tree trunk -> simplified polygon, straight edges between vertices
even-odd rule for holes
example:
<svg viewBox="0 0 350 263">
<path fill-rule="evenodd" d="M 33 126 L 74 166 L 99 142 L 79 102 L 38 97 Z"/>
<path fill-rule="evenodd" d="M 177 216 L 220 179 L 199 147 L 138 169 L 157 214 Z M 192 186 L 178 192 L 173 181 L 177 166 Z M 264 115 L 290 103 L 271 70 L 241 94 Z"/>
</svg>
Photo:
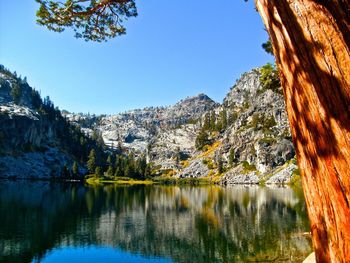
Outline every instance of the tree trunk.
<svg viewBox="0 0 350 263">
<path fill-rule="evenodd" d="M 301 172 L 304 191 L 306 199 L 311 226 L 313 241 L 317 262 L 350 262 L 350 107 L 350 0 L 256 0 L 256 4 L 272 40 L 276 62 L 280 71 L 281 79 L 294 143 Z"/>
</svg>

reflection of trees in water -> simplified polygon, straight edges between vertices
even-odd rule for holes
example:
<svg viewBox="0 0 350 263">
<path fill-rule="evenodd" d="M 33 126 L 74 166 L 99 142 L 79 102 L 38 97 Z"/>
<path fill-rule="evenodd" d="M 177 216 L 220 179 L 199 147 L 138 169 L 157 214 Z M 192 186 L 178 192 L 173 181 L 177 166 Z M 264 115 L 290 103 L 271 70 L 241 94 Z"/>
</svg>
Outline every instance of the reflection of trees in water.
<svg viewBox="0 0 350 263">
<path fill-rule="evenodd" d="M 195 262 L 267 260 L 276 259 L 296 259 L 305 255 L 311 250 L 309 240 L 299 234 L 309 229 L 303 199 L 289 189 L 273 189 L 254 187 L 247 188 L 243 187 L 223 188 L 215 186 L 202 187 L 146 186 L 118 187 L 114 186 L 92 187 L 44 183 L 0 183 L 0 256 L 0 261 L 9 259 L 10 254 L 12 262 L 29 262 L 35 257 L 43 257 L 50 249 L 61 246 L 81 246 L 98 245 L 118 247 L 131 252 L 137 252 L 147 256 L 159 256 L 172 259 L 177 262 Z"/>
</svg>

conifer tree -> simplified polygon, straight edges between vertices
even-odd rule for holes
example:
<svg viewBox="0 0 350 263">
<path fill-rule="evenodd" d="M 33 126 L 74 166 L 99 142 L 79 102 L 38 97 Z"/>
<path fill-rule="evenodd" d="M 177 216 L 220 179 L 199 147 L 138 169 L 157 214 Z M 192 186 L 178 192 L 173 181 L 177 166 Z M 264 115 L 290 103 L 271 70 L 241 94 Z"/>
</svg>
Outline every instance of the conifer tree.
<svg viewBox="0 0 350 263">
<path fill-rule="evenodd" d="M 195 141 L 195 146 L 198 150 L 202 150 L 204 146 L 209 144 L 210 143 L 208 133 L 204 130 L 202 129 L 198 134 Z"/>
<path fill-rule="evenodd" d="M 95 169 L 95 176 L 98 178 L 102 178 L 103 174 L 101 167 L 97 166 Z"/>
<path fill-rule="evenodd" d="M 221 113 L 222 124 L 222 128 L 225 129 L 226 129 L 228 125 L 227 112 L 225 108 L 224 107 Z"/>
<path fill-rule="evenodd" d="M 91 173 L 95 172 L 96 166 L 96 154 L 94 149 L 93 148 L 90 152 L 89 156 L 88 157 L 87 166 L 90 173 Z"/>
<path fill-rule="evenodd" d="M 114 170 L 112 165 L 109 165 L 108 169 L 107 170 L 107 175 L 111 177 L 114 175 Z"/>
<path fill-rule="evenodd" d="M 210 118 L 210 130 L 212 131 L 216 130 L 216 115 L 214 111 L 211 111 Z"/>
<path fill-rule="evenodd" d="M 73 175 L 76 176 L 78 175 L 78 165 L 76 161 L 74 161 L 72 168 Z"/>
<path fill-rule="evenodd" d="M 11 91 L 11 95 L 13 99 L 15 104 L 18 104 L 20 102 L 20 98 L 22 94 L 22 89 L 20 85 L 16 82 L 17 83 L 13 83 L 12 86 Z"/>
<path fill-rule="evenodd" d="M 62 176 L 65 178 L 67 178 L 70 174 L 69 170 L 66 164 L 63 166 L 62 172 Z"/>
<path fill-rule="evenodd" d="M 210 130 L 211 125 L 210 122 L 210 114 L 208 111 L 205 115 L 204 119 L 203 128 L 202 126 L 203 130 Z"/>
<path fill-rule="evenodd" d="M 219 153 L 219 156 L 218 154 L 216 162 L 217 166 L 218 172 L 220 174 L 224 172 L 223 161 L 221 153 Z"/>
<path fill-rule="evenodd" d="M 231 147 L 229 154 L 229 164 L 232 166 L 235 162 L 236 160 L 235 155 L 235 151 L 233 147 Z"/>
</svg>

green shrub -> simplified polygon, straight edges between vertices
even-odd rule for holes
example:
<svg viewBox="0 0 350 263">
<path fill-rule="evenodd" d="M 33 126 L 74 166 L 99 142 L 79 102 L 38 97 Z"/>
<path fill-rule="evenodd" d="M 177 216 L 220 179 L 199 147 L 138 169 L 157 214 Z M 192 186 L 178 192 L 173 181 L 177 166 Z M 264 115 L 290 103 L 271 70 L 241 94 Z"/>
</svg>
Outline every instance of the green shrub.
<svg viewBox="0 0 350 263">
<path fill-rule="evenodd" d="M 243 173 L 248 173 L 254 171 L 256 171 L 257 170 L 255 165 L 250 164 L 246 161 L 243 161 L 242 163 L 243 169 Z"/>
<path fill-rule="evenodd" d="M 282 93 L 281 89 L 281 85 L 278 71 L 275 65 L 271 64 L 272 63 L 267 63 L 267 64 L 261 67 L 260 70 L 260 78 L 259 78 L 262 88 L 259 92 L 263 92 L 269 89 L 273 91 L 278 93 Z"/>
</svg>

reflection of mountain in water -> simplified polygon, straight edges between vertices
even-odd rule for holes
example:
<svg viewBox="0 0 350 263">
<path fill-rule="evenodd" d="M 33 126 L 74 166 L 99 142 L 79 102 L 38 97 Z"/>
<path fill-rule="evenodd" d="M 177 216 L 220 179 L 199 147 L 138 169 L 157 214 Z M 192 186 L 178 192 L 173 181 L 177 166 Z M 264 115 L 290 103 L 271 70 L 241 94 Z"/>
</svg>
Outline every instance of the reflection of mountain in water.
<svg viewBox="0 0 350 263">
<path fill-rule="evenodd" d="M 289 189 L 274 189 L 255 187 L 243 187 L 223 188 L 214 186 L 208 187 L 174 187 L 152 186 L 122 187 L 108 186 L 96 188 L 57 184 L 44 183 L 12 182 L 14 183 L 0 183 L 0 261 L 10 259 L 14 262 L 29 262 L 34 258 L 42 258 L 50 249 L 65 246 L 79 247 L 92 245 L 118 247 L 127 251 L 140 253 L 146 256 L 158 256 L 178 262 L 246 262 L 252 260 L 299 261 L 311 251 L 309 239 L 301 234 L 309 229 L 303 198 Z"/>
</svg>

